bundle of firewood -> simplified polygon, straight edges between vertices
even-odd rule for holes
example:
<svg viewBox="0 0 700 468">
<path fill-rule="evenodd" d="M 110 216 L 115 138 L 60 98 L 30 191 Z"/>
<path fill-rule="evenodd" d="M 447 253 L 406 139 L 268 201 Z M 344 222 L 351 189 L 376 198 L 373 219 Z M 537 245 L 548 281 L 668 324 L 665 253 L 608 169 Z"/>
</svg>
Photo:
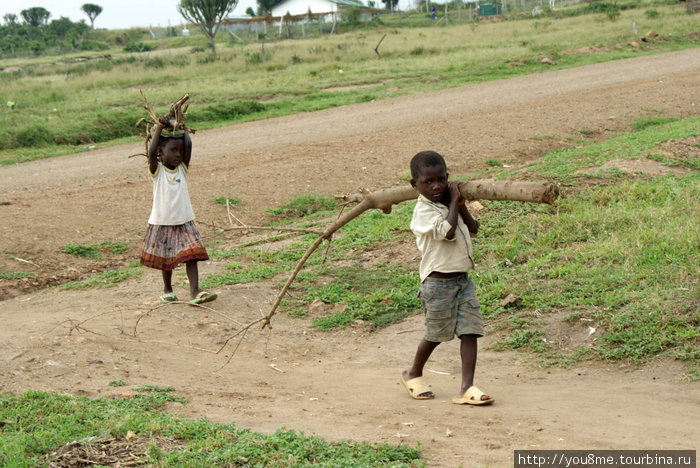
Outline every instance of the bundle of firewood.
<svg viewBox="0 0 700 468">
<path fill-rule="evenodd" d="M 163 124 L 170 133 L 174 133 L 178 131 L 186 131 L 191 134 L 195 134 L 195 130 L 188 127 L 184 124 L 184 119 L 187 114 L 189 104 L 185 102 L 189 99 L 190 95 L 186 94 L 172 104 L 168 113 L 163 115 L 157 116 L 142 91 L 140 91 L 148 117 L 139 119 L 135 125 L 138 126 L 145 125 L 145 153 L 139 155 L 147 156 L 148 148 L 154 130 L 158 123 Z"/>
</svg>

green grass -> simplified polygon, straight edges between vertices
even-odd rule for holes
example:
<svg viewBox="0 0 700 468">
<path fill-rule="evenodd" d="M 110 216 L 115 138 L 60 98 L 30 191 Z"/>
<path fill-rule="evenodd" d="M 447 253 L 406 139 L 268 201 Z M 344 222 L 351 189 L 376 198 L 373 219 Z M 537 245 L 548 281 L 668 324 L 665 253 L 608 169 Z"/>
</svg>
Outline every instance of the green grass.
<svg viewBox="0 0 700 468">
<path fill-rule="evenodd" d="M 140 278 L 143 272 L 143 270 L 138 261 L 132 263 L 129 267 L 118 269 L 108 270 L 94 275 L 85 280 L 79 281 L 73 281 L 61 284 L 59 288 L 63 290 L 83 290 L 94 287 L 107 288 L 115 286 L 121 282 L 129 279 Z"/>
<path fill-rule="evenodd" d="M 0 279 L 13 280 L 17 279 L 30 278 L 35 278 L 36 274 L 31 273 L 17 272 L 0 272 Z"/>
<path fill-rule="evenodd" d="M 325 316 L 312 318 L 312 325 L 322 330 L 330 330 L 334 328 L 343 328 L 360 319 L 379 327 L 394 323 L 414 313 L 421 308 L 416 295 L 417 287 L 419 282 L 417 272 L 406 270 L 403 266 L 386 264 L 370 269 L 364 268 L 360 265 L 347 268 L 337 268 L 324 271 L 323 277 L 326 281 L 322 284 L 308 284 L 308 278 L 303 288 L 303 295 L 300 299 L 287 301 L 284 307 L 292 313 L 296 310 L 296 315 L 305 315 L 301 311 L 317 298 L 328 304 L 343 304 L 347 306 L 345 310 L 334 312 Z"/>
<path fill-rule="evenodd" d="M 657 153 L 660 144 L 671 139 L 680 140 L 699 135 L 700 117 L 696 116 L 680 120 L 658 117 L 651 119 L 640 119 L 636 121 L 645 123 L 637 125 L 640 129 L 634 133 L 617 135 L 599 143 L 569 147 L 549 153 L 542 158 L 529 164 L 527 170 L 534 175 L 546 178 L 552 178 L 566 184 L 570 184 L 577 180 L 582 181 L 590 177 L 585 171 L 591 168 L 596 168 L 611 160 L 658 159 Z M 681 165 L 695 170 L 700 169 L 700 165 L 697 158 L 677 158 L 674 165 Z M 508 177 L 513 172 L 504 171 L 499 177 Z M 665 157 L 664 162 L 670 162 L 673 158 Z"/>
<path fill-rule="evenodd" d="M 333 210 L 337 207 L 338 203 L 333 197 L 310 194 L 302 194 L 295 196 L 279 208 L 267 209 L 268 213 L 284 218 L 295 218 L 307 216 L 319 212 L 323 212 Z"/>
<path fill-rule="evenodd" d="M 254 63 L 250 58 L 260 51 L 260 44 L 246 41 L 220 47 L 217 57 L 191 52 L 202 43 L 202 35 L 145 41 L 155 48 L 146 54 L 109 50 L 110 57 L 71 64 L 76 54 L 54 57 L 30 57 L 2 62 L 23 67 L 21 71 L 0 75 L 0 103 L 15 102 L 14 108 L 0 107 L 0 164 L 13 164 L 119 142 L 136 141 L 140 130 L 133 124 L 145 115 L 138 90 L 142 88 L 158 114 L 186 91 L 193 95 L 187 124 L 197 129 L 212 128 L 226 123 L 268 118 L 427 91 L 648 54 L 698 47 L 697 25 L 680 4 L 619 2 L 620 21 L 600 21 L 600 11 L 574 16 L 554 16 L 543 19 L 511 17 L 477 24 L 452 21 L 449 26 L 436 26 L 418 12 L 385 16 L 385 24 L 363 25 L 360 30 L 344 29 L 345 33 L 313 38 L 275 41 L 266 45 L 266 62 Z M 654 43 L 635 48 L 628 45 L 632 34 L 622 32 L 620 25 L 637 21 L 640 28 L 656 30 L 660 35 Z M 388 35 L 382 44 L 380 60 L 372 50 L 383 33 Z M 555 65 L 545 65 L 535 59 L 539 54 L 553 57 Z M 595 44 L 597 51 L 584 54 L 567 52 Z M 653 18 L 643 18 L 651 5 L 659 14 Z M 177 73 L 185 67 L 192 72 L 185 75 Z M 338 87 L 346 87 L 346 91 L 328 91 Z"/>
<path fill-rule="evenodd" d="M 123 254 L 127 249 L 126 242 L 115 242 L 105 241 L 105 242 L 94 244 L 89 244 L 71 243 L 66 245 L 60 249 L 61 252 L 78 257 L 97 259 L 102 259 L 102 251 L 107 251 L 113 254 Z"/>
<path fill-rule="evenodd" d="M 240 201 L 242 200 L 231 197 L 221 196 L 213 199 L 212 202 L 216 204 L 220 204 L 226 206 L 228 201 L 229 206 L 232 206 L 238 205 L 242 202 Z"/>
<path fill-rule="evenodd" d="M 74 441 L 88 443 L 87 438 L 111 436 L 124 443 L 128 434 L 137 440 L 143 438 L 150 441 L 146 450 L 138 456 L 149 466 L 188 467 L 264 466 L 293 467 L 320 466 L 395 467 L 421 466 L 419 447 L 344 441 L 330 442 L 282 428 L 271 434 L 262 434 L 239 428 L 232 424 L 216 424 L 203 419 L 189 419 L 164 412 L 167 402 L 178 402 L 186 404 L 186 400 L 173 394 L 173 387 L 150 386 L 137 389 L 135 397 L 90 399 L 36 391 L 30 391 L 22 394 L 0 393 L 0 436 L 3 442 L 0 446 L 0 466 L 38 466 L 42 464 L 42 456 Z"/>
</svg>

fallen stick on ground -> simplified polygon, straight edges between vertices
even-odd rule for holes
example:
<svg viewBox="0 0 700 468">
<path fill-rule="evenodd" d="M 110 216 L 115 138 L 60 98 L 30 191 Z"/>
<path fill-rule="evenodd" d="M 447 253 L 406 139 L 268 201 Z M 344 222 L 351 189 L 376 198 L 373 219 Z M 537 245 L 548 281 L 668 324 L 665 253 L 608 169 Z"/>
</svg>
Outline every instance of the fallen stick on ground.
<svg viewBox="0 0 700 468">
<path fill-rule="evenodd" d="M 262 328 L 271 327 L 271 319 L 291 284 L 310 256 L 324 240 L 328 239 L 343 226 L 364 212 L 370 209 L 380 209 L 386 214 L 390 213 L 394 204 L 416 199 L 418 194 L 411 186 L 406 186 L 370 192 L 360 193 L 340 198 L 347 203 L 358 203 L 355 207 L 330 225 L 323 232 L 306 251 L 299 261 L 277 297 L 269 313 L 264 317 Z M 464 200 L 503 200 L 553 204 L 559 195 L 558 187 L 554 184 L 546 182 L 537 182 L 484 180 L 460 181 L 459 188 Z"/>
</svg>

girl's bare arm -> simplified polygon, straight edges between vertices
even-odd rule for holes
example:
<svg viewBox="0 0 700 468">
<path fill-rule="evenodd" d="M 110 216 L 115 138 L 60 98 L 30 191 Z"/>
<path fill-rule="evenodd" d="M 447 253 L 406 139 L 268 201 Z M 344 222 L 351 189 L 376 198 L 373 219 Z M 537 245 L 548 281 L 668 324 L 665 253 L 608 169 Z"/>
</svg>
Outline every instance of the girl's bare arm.
<svg viewBox="0 0 700 468">
<path fill-rule="evenodd" d="M 148 157 L 149 169 L 152 174 L 157 170 L 158 166 L 158 158 L 157 160 L 159 142 L 160 138 L 164 125 L 158 122 L 155 129 L 148 147 Z"/>
<path fill-rule="evenodd" d="M 183 163 L 189 168 L 191 156 L 192 146 L 192 142 L 189 133 L 184 129 L 184 150 Z"/>
</svg>

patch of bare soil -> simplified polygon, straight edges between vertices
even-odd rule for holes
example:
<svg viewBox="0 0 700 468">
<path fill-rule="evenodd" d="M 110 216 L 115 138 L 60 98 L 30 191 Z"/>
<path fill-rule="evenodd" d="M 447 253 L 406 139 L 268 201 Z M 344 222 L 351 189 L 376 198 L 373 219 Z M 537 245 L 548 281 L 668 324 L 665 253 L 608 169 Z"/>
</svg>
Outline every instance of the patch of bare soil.
<svg viewBox="0 0 700 468">
<path fill-rule="evenodd" d="M 410 364 L 424 328 L 419 314 L 378 331 L 361 324 L 327 334 L 310 327 L 310 319 L 275 315 L 272 330 L 245 326 L 268 311 L 278 292 L 277 280 L 223 287 L 208 308 L 157 302 L 162 283 L 158 271 L 145 270 L 142 278 L 125 281 L 112 288 L 80 290 L 40 289 L 137 260 L 151 204 L 151 188 L 143 159 L 127 157 L 142 150 L 141 142 L 14 166 L 0 168 L 0 249 L 0 291 L 0 389 L 5 391 L 46 390 L 93 397 L 122 395 L 125 391 L 108 384 L 123 379 L 129 389 L 143 385 L 173 386 L 189 402 L 169 405 L 170 411 L 269 433 L 284 426 L 333 440 L 348 439 L 421 445 L 423 456 L 432 466 L 512 466 L 513 449 L 697 449 L 700 431 L 689 419 L 700 404 L 699 384 L 683 380 L 685 368 L 676 361 L 658 360 L 644 365 L 582 363 L 573 368 L 540 368 L 522 354 L 489 350 L 499 334 L 493 323 L 481 341 L 476 383 L 497 401 L 488 407 L 456 406 L 450 402 L 459 389 L 460 365 L 456 341 L 439 346 L 425 369 L 436 400 L 412 401 L 401 385 L 398 375 Z M 266 212 L 300 193 L 335 195 L 402 184 L 410 156 L 423 149 L 435 149 L 446 155 L 453 177 L 484 169 L 491 158 L 519 168 L 582 131 L 597 135 L 629 129 L 630 122 L 652 109 L 672 118 L 698 115 L 699 49 L 614 62 L 232 126 L 196 133 L 191 168 L 190 195 L 206 241 L 236 235 L 209 227 L 227 224 L 226 208 L 210 202 L 217 196 L 233 196 L 242 202 L 233 208 L 235 216 L 249 225 L 264 224 Z M 126 241 L 125 255 L 82 261 L 59 251 L 67 243 L 97 243 Z M 396 244 L 364 254 L 367 265 L 397 259 L 414 269 L 418 262 L 413 245 Z M 597 337 L 584 322 L 551 329 L 547 337 L 564 345 L 583 345 Z M 200 275 L 223 270 L 223 261 L 201 263 Z M 183 271 L 177 270 L 176 294 L 186 296 Z M 674 152 L 688 142 L 675 142 L 664 149 Z"/>
</svg>

